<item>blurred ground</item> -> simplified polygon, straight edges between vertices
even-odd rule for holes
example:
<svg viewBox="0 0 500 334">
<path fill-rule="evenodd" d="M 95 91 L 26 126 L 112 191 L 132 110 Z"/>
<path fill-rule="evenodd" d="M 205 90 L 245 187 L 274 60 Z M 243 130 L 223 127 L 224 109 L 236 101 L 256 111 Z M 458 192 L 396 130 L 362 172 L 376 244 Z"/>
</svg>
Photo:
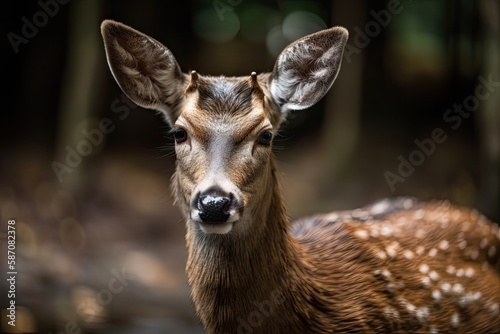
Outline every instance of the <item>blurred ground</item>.
<svg viewBox="0 0 500 334">
<path fill-rule="evenodd" d="M 2 183 L 0 194 L 2 222 L 15 217 L 17 233 L 17 304 L 24 307 L 18 308 L 16 332 L 58 333 L 74 323 L 86 333 L 200 333 L 190 300 L 183 267 L 185 262 L 184 227 L 178 211 L 172 206 L 168 188 L 169 177 L 156 169 L 134 164 L 140 157 L 113 157 L 99 161 L 86 177 L 88 181 L 76 195 L 53 181 L 53 177 L 46 174 L 48 161 L 35 153 L 26 157 L 8 159 L 11 169 L 3 173 L 10 178 L 9 187 Z M 6 325 L 6 318 L 2 316 L 2 331 L 10 330 Z M 2 255 L 7 253 L 7 245 L 2 237 Z M 6 280 L 1 280 L 1 291 L 7 291 Z"/>
</svg>

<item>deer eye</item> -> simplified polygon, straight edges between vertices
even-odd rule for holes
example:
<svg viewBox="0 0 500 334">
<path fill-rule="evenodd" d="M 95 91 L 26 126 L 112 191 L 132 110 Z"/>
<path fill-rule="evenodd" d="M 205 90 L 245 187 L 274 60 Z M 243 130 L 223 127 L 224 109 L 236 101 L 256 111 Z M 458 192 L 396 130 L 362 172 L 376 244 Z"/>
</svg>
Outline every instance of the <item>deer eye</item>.
<svg viewBox="0 0 500 334">
<path fill-rule="evenodd" d="M 273 136 L 272 132 L 268 130 L 265 130 L 259 134 L 258 141 L 258 143 L 265 146 L 269 146 L 271 143 Z"/>
<path fill-rule="evenodd" d="M 187 140 L 187 131 L 181 128 L 178 128 L 173 130 L 173 136 L 176 143 L 181 143 Z"/>
</svg>

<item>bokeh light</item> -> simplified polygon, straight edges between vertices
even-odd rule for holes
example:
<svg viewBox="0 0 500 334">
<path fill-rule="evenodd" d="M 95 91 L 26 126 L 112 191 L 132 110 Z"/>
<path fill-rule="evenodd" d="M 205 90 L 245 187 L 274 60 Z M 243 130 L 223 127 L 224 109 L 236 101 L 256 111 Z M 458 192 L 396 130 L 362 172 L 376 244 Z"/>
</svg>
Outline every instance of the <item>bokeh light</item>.
<svg viewBox="0 0 500 334">
<path fill-rule="evenodd" d="M 193 28 L 196 34 L 201 38 L 209 42 L 220 43 L 229 41 L 237 35 L 240 29 L 240 20 L 233 10 L 215 10 L 213 6 L 208 6 L 199 10 L 195 16 L 193 22 Z"/>
<path fill-rule="evenodd" d="M 286 16 L 283 22 L 283 34 L 289 41 L 293 41 L 304 36 L 318 31 L 327 28 L 326 23 L 317 15 L 313 13 L 305 11 L 297 11 L 293 12 Z"/>
<path fill-rule="evenodd" d="M 266 42 L 268 52 L 274 57 L 278 56 L 281 51 L 291 42 L 308 34 L 316 32 L 327 27 L 326 23 L 317 15 L 311 12 L 303 11 L 295 11 L 288 14 L 284 19 L 281 25 L 276 26 L 269 30 L 267 35 Z"/>
<path fill-rule="evenodd" d="M 281 13 L 268 7 L 257 4 L 249 4 L 243 8 L 242 8 L 240 16 L 241 22 L 241 35 L 248 40 L 259 43 L 265 43 L 269 30 L 281 24 L 283 17 Z"/>
</svg>

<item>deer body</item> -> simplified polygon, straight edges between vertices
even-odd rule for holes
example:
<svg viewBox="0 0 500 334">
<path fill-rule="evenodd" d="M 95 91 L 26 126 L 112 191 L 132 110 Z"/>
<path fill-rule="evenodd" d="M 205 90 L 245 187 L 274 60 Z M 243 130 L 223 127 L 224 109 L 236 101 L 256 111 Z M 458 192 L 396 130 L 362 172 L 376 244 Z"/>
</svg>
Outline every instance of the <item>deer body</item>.
<svg viewBox="0 0 500 334">
<path fill-rule="evenodd" d="M 291 44 L 280 55 L 272 73 L 230 78 L 183 74 L 169 50 L 154 39 L 117 22 L 105 21 L 102 26 L 108 62 L 120 87 L 134 102 L 144 107 L 161 111 L 172 128 L 176 146 L 177 164 L 172 186 L 176 201 L 186 218 L 186 239 L 189 255 L 186 269 L 196 310 L 207 333 L 379 333 L 383 332 L 416 333 L 493 333 L 499 330 L 500 278 L 499 272 L 500 234 L 498 227 L 476 212 L 442 202 L 420 203 L 411 199 L 385 200 L 367 208 L 312 217 L 295 223 L 291 228 L 284 204 L 275 162 L 271 149 L 273 137 L 289 111 L 308 108 L 318 101 L 329 89 L 337 75 L 347 37 L 346 29 L 336 27 L 307 36 Z"/>
</svg>

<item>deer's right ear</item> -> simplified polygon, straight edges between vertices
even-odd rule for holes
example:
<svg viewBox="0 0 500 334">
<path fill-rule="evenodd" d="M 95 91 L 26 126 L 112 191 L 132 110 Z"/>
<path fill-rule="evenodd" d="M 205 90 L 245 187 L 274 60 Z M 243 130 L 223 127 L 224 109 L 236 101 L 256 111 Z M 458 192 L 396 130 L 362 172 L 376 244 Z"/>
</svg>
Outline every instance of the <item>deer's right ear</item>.
<svg viewBox="0 0 500 334">
<path fill-rule="evenodd" d="M 163 111 L 169 124 L 173 125 L 179 114 L 178 107 L 182 98 L 185 84 L 187 80 L 170 50 L 154 39 L 123 24 L 110 20 L 105 20 L 100 27 L 104 42 L 107 60 L 113 75 L 122 90 L 134 103 L 145 108 Z"/>
</svg>

